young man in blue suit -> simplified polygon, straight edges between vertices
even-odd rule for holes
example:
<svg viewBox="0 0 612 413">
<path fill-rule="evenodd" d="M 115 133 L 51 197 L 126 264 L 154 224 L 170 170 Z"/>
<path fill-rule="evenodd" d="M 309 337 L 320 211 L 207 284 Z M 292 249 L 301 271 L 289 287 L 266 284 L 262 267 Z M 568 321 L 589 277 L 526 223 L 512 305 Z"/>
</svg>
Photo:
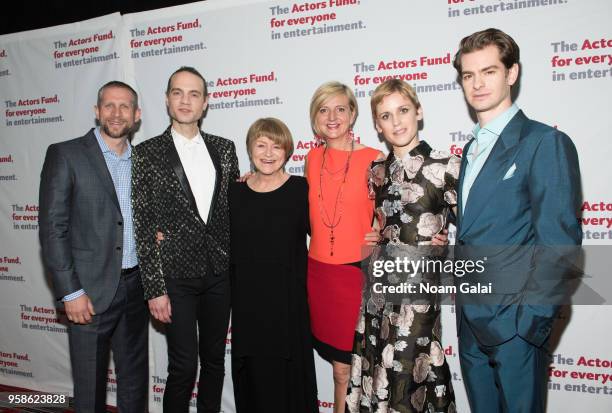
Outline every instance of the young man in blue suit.
<svg viewBox="0 0 612 413">
<path fill-rule="evenodd" d="M 487 29 L 463 38 L 453 63 L 459 74 L 466 100 L 479 120 L 474 130 L 474 138 L 464 147 L 458 192 L 457 246 L 460 250 L 482 251 L 497 248 L 500 253 L 487 263 L 494 293 L 487 303 L 468 303 L 458 298 L 457 317 L 461 368 L 472 412 L 544 412 L 546 403 L 546 370 L 549 363 L 546 345 L 558 307 L 547 295 L 564 286 L 546 275 L 562 276 L 557 269 L 533 260 L 535 248 L 564 248 L 581 244 L 581 232 L 576 216 L 580 202 L 580 177 L 576 149 L 568 136 L 554 128 L 529 119 L 512 101 L 511 90 L 519 76 L 519 47 L 511 37 L 498 29 Z"/>
</svg>

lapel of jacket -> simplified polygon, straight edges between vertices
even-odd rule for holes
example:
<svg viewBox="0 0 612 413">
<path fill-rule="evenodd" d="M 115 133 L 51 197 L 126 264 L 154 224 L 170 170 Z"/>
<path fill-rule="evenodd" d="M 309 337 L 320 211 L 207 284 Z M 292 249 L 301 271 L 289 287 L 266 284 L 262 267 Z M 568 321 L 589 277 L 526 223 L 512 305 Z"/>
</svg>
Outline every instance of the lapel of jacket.
<svg viewBox="0 0 612 413">
<path fill-rule="evenodd" d="M 463 236 L 478 217 L 483 208 L 485 208 L 497 187 L 502 180 L 504 175 L 512 164 L 516 154 L 516 146 L 520 139 L 522 126 L 527 119 L 521 110 L 519 111 L 505 127 L 475 180 L 471 188 L 462 218 L 459 237 Z"/>
<path fill-rule="evenodd" d="M 213 211 L 218 194 L 219 187 L 222 174 L 221 157 L 216 146 L 212 142 L 210 136 L 202 131 L 200 131 L 214 166 L 216 174 L 215 181 L 215 185 L 207 219 L 206 223 L 210 222 L 210 218 L 212 217 Z"/>
<path fill-rule="evenodd" d="M 458 199 L 458 209 L 457 213 L 458 233 L 459 235 L 461 233 L 461 229 L 463 216 L 463 195 L 462 190 L 463 186 L 462 183 L 464 178 L 465 172 L 467 165 L 467 154 L 469 151 L 470 146 L 471 146 L 475 139 L 473 137 L 464 147 L 463 149 L 460 167 L 460 171 L 458 181 L 458 187 L 457 191 Z"/>
<path fill-rule="evenodd" d="M 89 133 L 85 137 L 84 143 L 87 160 L 91 163 L 99 178 L 105 191 L 107 191 L 113 203 L 119 211 L 121 211 L 118 199 L 116 194 L 116 190 L 101 149 L 94 133 L 94 129 L 91 129 Z"/>
<path fill-rule="evenodd" d="M 166 156 L 180 184 L 184 194 L 187 198 L 191 207 L 198 217 L 199 215 L 195 198 L 190 187 L 189 182 L 183 167 L 178 153 L 173 141 L 171 131 L 171 127 L 168 127 L 164 133 L 163 138 L 166 144 Z"/>
</svg>

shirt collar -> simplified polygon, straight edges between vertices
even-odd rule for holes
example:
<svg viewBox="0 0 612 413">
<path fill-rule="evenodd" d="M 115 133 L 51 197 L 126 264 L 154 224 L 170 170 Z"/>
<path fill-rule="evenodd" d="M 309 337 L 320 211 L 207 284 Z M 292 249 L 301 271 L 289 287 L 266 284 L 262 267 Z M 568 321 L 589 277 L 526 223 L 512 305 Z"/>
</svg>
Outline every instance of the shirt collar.
<svg viewBox="0 0 612 413">
<path fill-rule="evenodd" d="M 409 155 L 413 157 L 420 155 L 424 157 L 425 158 L 429 157 L 430 153 L 431 153 L 432 149 L 425 140 L 421 140 L 417 146 L 411 150 L 409 151 Z"/>
<path fill-rule="evenodd" d="M 500 136 L 503 130 L 519 110 L 518 106 L 516 104 L 512 104 L 506 111 L 499 115 L 490 122 L 484 127 L 481 128 L 480 123 L 476 124 L 473 130 L 473 136 L 478 140 L 478 135 L 481 130 L 485 130 L 491 133 L 496 137 Z"/>
<path fill-rule="evenodd" d="M 171 128 L 171 134 L 174 142 L 176 146 L 186 147 L 188 146 L 204 144 L 203 139 L 199 131 L 195 137 L 191 139 L 189 139 L 175 130 Z"/>
<path fill-rule="evenodd" d="M 99 126 L 94 129 L 94 134 L 98 143 L 103 154 L 108 153 L 112 154 L 118 158 L 123 159 L 130 159 L 132 154 L 132 145 L 128 140 L 127 145 L 127 150 L 123 154 L 119 155 L 110 149 L 102 137 Z"/>
<path fill-rule="evenodd" d="M 400 161 L 409 159 L 420 155 L 424 158 L 428 158 L 432 150 L 432 149 L 425 140 L 421 140 L 416 147 L 412 149 L 401 158 L 397 157 L 393 151 L 390 152 L 390 156 L 387 158 L 390 162 L 394 162 L 396 160 Z"/>
</svg>

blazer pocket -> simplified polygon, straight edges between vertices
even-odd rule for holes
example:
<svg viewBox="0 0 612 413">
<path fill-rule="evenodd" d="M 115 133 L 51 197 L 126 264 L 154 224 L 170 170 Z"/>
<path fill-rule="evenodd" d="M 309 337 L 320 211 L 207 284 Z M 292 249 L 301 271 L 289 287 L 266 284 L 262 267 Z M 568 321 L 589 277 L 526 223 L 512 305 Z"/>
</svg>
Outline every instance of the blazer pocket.
<svg viewBox="0 0 612 413">
<path fill-rule="evenodd" d="M 506 192 L 504 193 L 511 192 L 519 192 L 523 190 L 524 184 L 516 172 L 515 174 L 507 178 L 503 178 L 502 180 L 498 182 L 497 189 L 499 191 Z"/>
<path fill-rule="evenodd" d="M 509 179 L 513 177 L 515 173 L 517 168 L 515 163 L 512 164 L 512 165 L 507 171 L 502 179 L 504 181 Z"/>
</svg>

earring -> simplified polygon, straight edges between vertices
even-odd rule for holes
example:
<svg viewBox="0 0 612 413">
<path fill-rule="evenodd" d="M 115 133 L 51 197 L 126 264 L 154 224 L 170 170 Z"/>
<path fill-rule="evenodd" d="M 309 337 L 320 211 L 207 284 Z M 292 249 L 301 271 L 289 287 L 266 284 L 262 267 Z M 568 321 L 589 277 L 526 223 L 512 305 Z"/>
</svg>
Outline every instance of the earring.
<svg viewBox="0 0 612 413">
<path fill-rule="evenodd" d="M 315 133 L 314 138 L 316 142 L 316 146 L 318 147 L 323 145 L 324 141 L 323 138 L 320 137 L 318 133 Z"/>
</svg>

